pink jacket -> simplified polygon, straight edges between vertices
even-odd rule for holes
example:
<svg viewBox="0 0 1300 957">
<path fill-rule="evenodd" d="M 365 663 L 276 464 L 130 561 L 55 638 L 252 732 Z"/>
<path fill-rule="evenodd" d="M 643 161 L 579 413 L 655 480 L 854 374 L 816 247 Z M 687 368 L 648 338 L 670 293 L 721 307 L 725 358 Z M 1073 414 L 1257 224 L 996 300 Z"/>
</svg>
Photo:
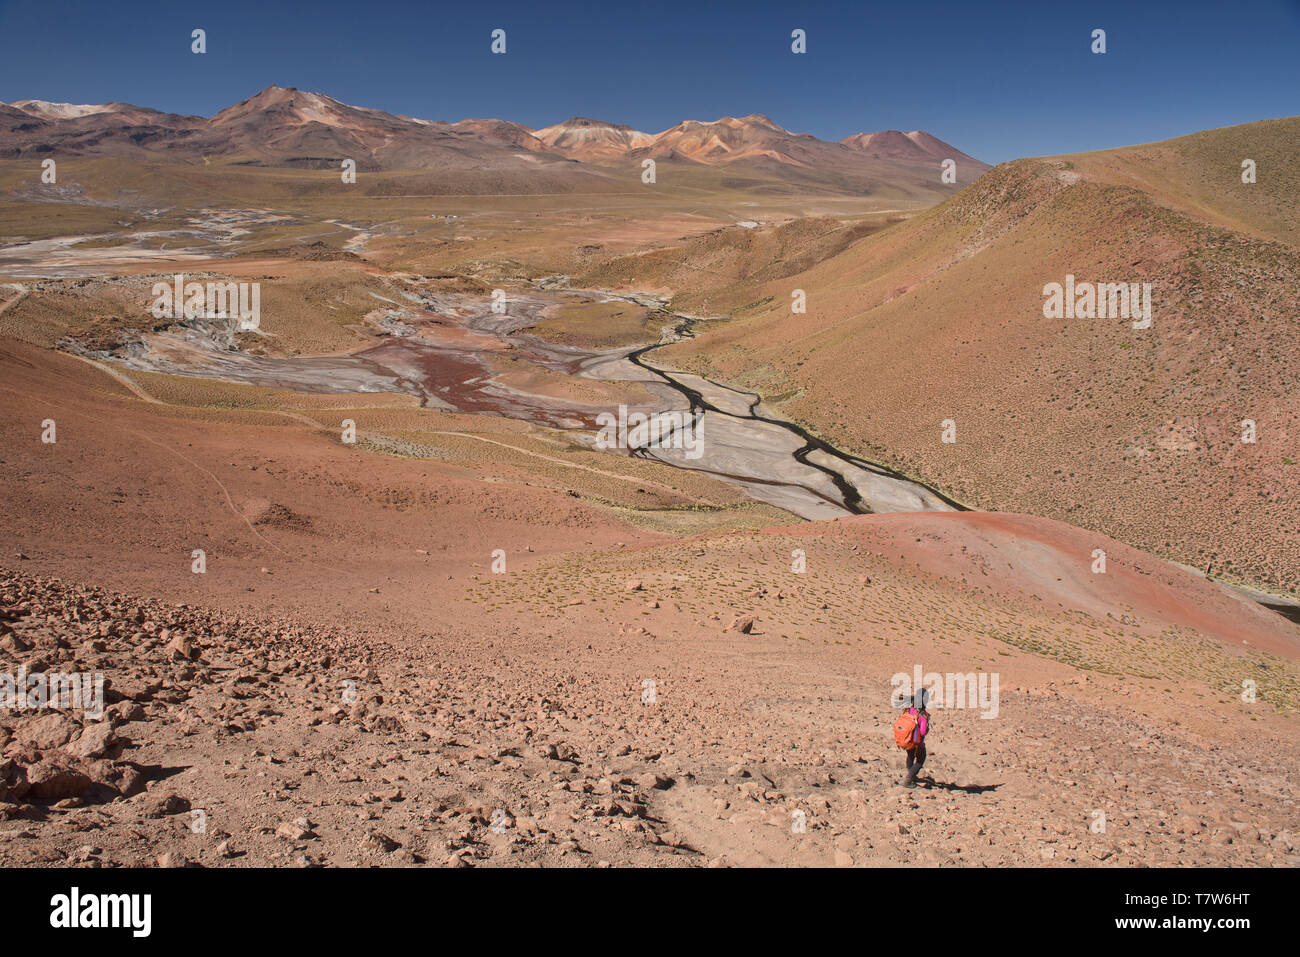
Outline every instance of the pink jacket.
<svg viewBox="0 0 1300 957">
<path fill-rule="evenodd" d="M 923 744 L 924 739 L 928 732 L 928 717 L 926 713 L 918 711 L 915 707 L 910 707 L 908 713 L 912 714 L 917 716 L 916 726 L 913 735 L 913 740 L 919 745 Z"/>
</svg>

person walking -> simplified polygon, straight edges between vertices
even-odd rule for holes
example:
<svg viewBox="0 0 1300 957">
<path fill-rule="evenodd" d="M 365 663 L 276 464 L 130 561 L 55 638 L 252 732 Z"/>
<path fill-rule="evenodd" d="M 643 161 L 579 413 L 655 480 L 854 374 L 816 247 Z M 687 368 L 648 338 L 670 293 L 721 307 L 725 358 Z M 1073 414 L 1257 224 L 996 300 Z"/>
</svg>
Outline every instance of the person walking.
<svg viewBox="0 0 1300 957">
<path fill-rule="evenodd" d="M 916 779 L 926 759 L 925 739 L 930 729 L 930 716 L 925 706 L 925 693 L 909 698 L 907 706 L 894 725 L 895 744 L 906 752 L 906 774 L 903 785 L 908 788 L 916 788 Z"/>
</svg>

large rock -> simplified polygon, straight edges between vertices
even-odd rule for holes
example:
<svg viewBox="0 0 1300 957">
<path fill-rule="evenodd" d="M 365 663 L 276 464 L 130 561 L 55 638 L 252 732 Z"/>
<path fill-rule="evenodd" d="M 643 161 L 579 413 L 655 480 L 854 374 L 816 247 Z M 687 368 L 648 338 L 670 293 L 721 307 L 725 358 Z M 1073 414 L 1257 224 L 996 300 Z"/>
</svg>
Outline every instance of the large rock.
<svg viewBox="0 0 1300 957">
<path fill-rule="evenodd" d="M 28 788 L 24 766 L 11 759 L 0 760 L 0 802 L 9 803 L 15 803 L 21 801 L 26 795 Z"/>
<path fill-rule="evenodd" d="M 198 659 L 200 654 L 198 647 L 187 637 L 176 633 L 171 638 L 165 649 L 169 657 L 174 661 L 194 661 Z"/>
<path fill-rule="evenodd" d="M 108 759 L 117 757 L 121 752 L 124 743 L 115 733 L 108 721 L 87 724 L 79 737 L 63 746 L 65 751 L 75 756 L 83 758 Z"/>
<path fill-rule="evenodd" d="M 751 633 L 755 623 L 755 618 L 751 615 L 741 615 L 733 618 L 728 627 L 728 631 L 733 631 L 745 634 Z"/>
<path fill-rule="evenodd" d="M 32 749 L 43 750 L 59 748 L 70 742 L 80 729 L 80 725 L 72 719 L 58 712 L 54 712 L 27 720 L 17 729 L 16 739 L 19 744 Z"/>
<path fill-rule="evenodd" d="M 143 771 L 129 763 L 86 759 L 58 750 L 45 751 L 20 750 L 10 754 L 8 759 L 0 763 L 0 799 L 18 802 L 50 802 L 74 798 L 85 798 L 93 800 L 111 800 L 118 797 L 128 797 L 143 790 L 146 782 Z"/>
<path fill-rule="evenodd" d="M 106 797 L 117 796 L 128 798 L 143 791 L 146 787 L 147 781 L 143 771 L 137 766 L 128 762 L 94 761 L 89 763 L 88 771 L 98 787 Z"/>
<path fill-rule="evenodd" d="M 82 796 L 93 788 L 95 783 L 82 764 L 70 756 L 53 751 L 35 763 L 25 767 L 26 787 L 25 799 L 49 802 Z"/>
</svg>

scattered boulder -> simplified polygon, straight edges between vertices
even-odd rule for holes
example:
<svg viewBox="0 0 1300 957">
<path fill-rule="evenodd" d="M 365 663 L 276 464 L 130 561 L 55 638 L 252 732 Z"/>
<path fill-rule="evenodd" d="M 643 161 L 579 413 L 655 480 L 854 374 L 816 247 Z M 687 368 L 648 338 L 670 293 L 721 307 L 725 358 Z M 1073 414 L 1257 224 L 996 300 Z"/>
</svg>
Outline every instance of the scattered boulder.
<svg viewBox="0 0 1300 957">
<path fill-rule="evenodd" d="M 744 634 L 751 634 L 755 623 L 755 618 L 751 615 L 740 615 L 733 618 L 728 626 L 727 630 Z"/>
</svg>

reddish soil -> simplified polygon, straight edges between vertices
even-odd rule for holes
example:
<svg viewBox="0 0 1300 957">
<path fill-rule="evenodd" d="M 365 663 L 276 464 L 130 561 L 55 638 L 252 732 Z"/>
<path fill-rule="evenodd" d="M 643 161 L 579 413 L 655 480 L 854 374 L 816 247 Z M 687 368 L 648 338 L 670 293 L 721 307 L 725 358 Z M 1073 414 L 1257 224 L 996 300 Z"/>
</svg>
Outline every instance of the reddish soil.
<svg viewBox="0 0 1300 957">
<path fill-rule="evenodd" d="M 1295 628 L 1193 577 L 1089 532 L 1017 515 L 891 515 L 682 539 L 638 529 L 617 509 L 456 464 L 365 453 L 290 418 L 257 411 L 212 415 L 146 402 L 81 362 L 6 340 L 0 353 L 0 476 L 6 500 L 0 539 L 0 669 L 103 671 L 113 694 L 106 726 L 77 713 L 0 715 L 0 864 L 131 864 L 833 864 L 1300 864 L 1294 831 L 1300 728 L 1293 711 Z M 921 789 L 901 789 L 901 758 L 890 737 L 890 676 L 925 670 L 1000 673 L 1001 705 L 991 721 L 972 709 L 937 712 Z M 1260 674 L 1261 700 L 1249 705 L 1234 693 L 1243 673 Z M 1089 572 L 1093 547 L 1107 549 L 1107 574 Z M 43 419 L 57 420 L 58 443 L 40 443 Z M 789 572 L 792 549 L 807 550 L 807 572 Z M 206 550 L 207 573 L 191 573 L 192 549 Z M 506 550 L 508 573 L 489 570 L 495 548 Z"/>
</svg>

